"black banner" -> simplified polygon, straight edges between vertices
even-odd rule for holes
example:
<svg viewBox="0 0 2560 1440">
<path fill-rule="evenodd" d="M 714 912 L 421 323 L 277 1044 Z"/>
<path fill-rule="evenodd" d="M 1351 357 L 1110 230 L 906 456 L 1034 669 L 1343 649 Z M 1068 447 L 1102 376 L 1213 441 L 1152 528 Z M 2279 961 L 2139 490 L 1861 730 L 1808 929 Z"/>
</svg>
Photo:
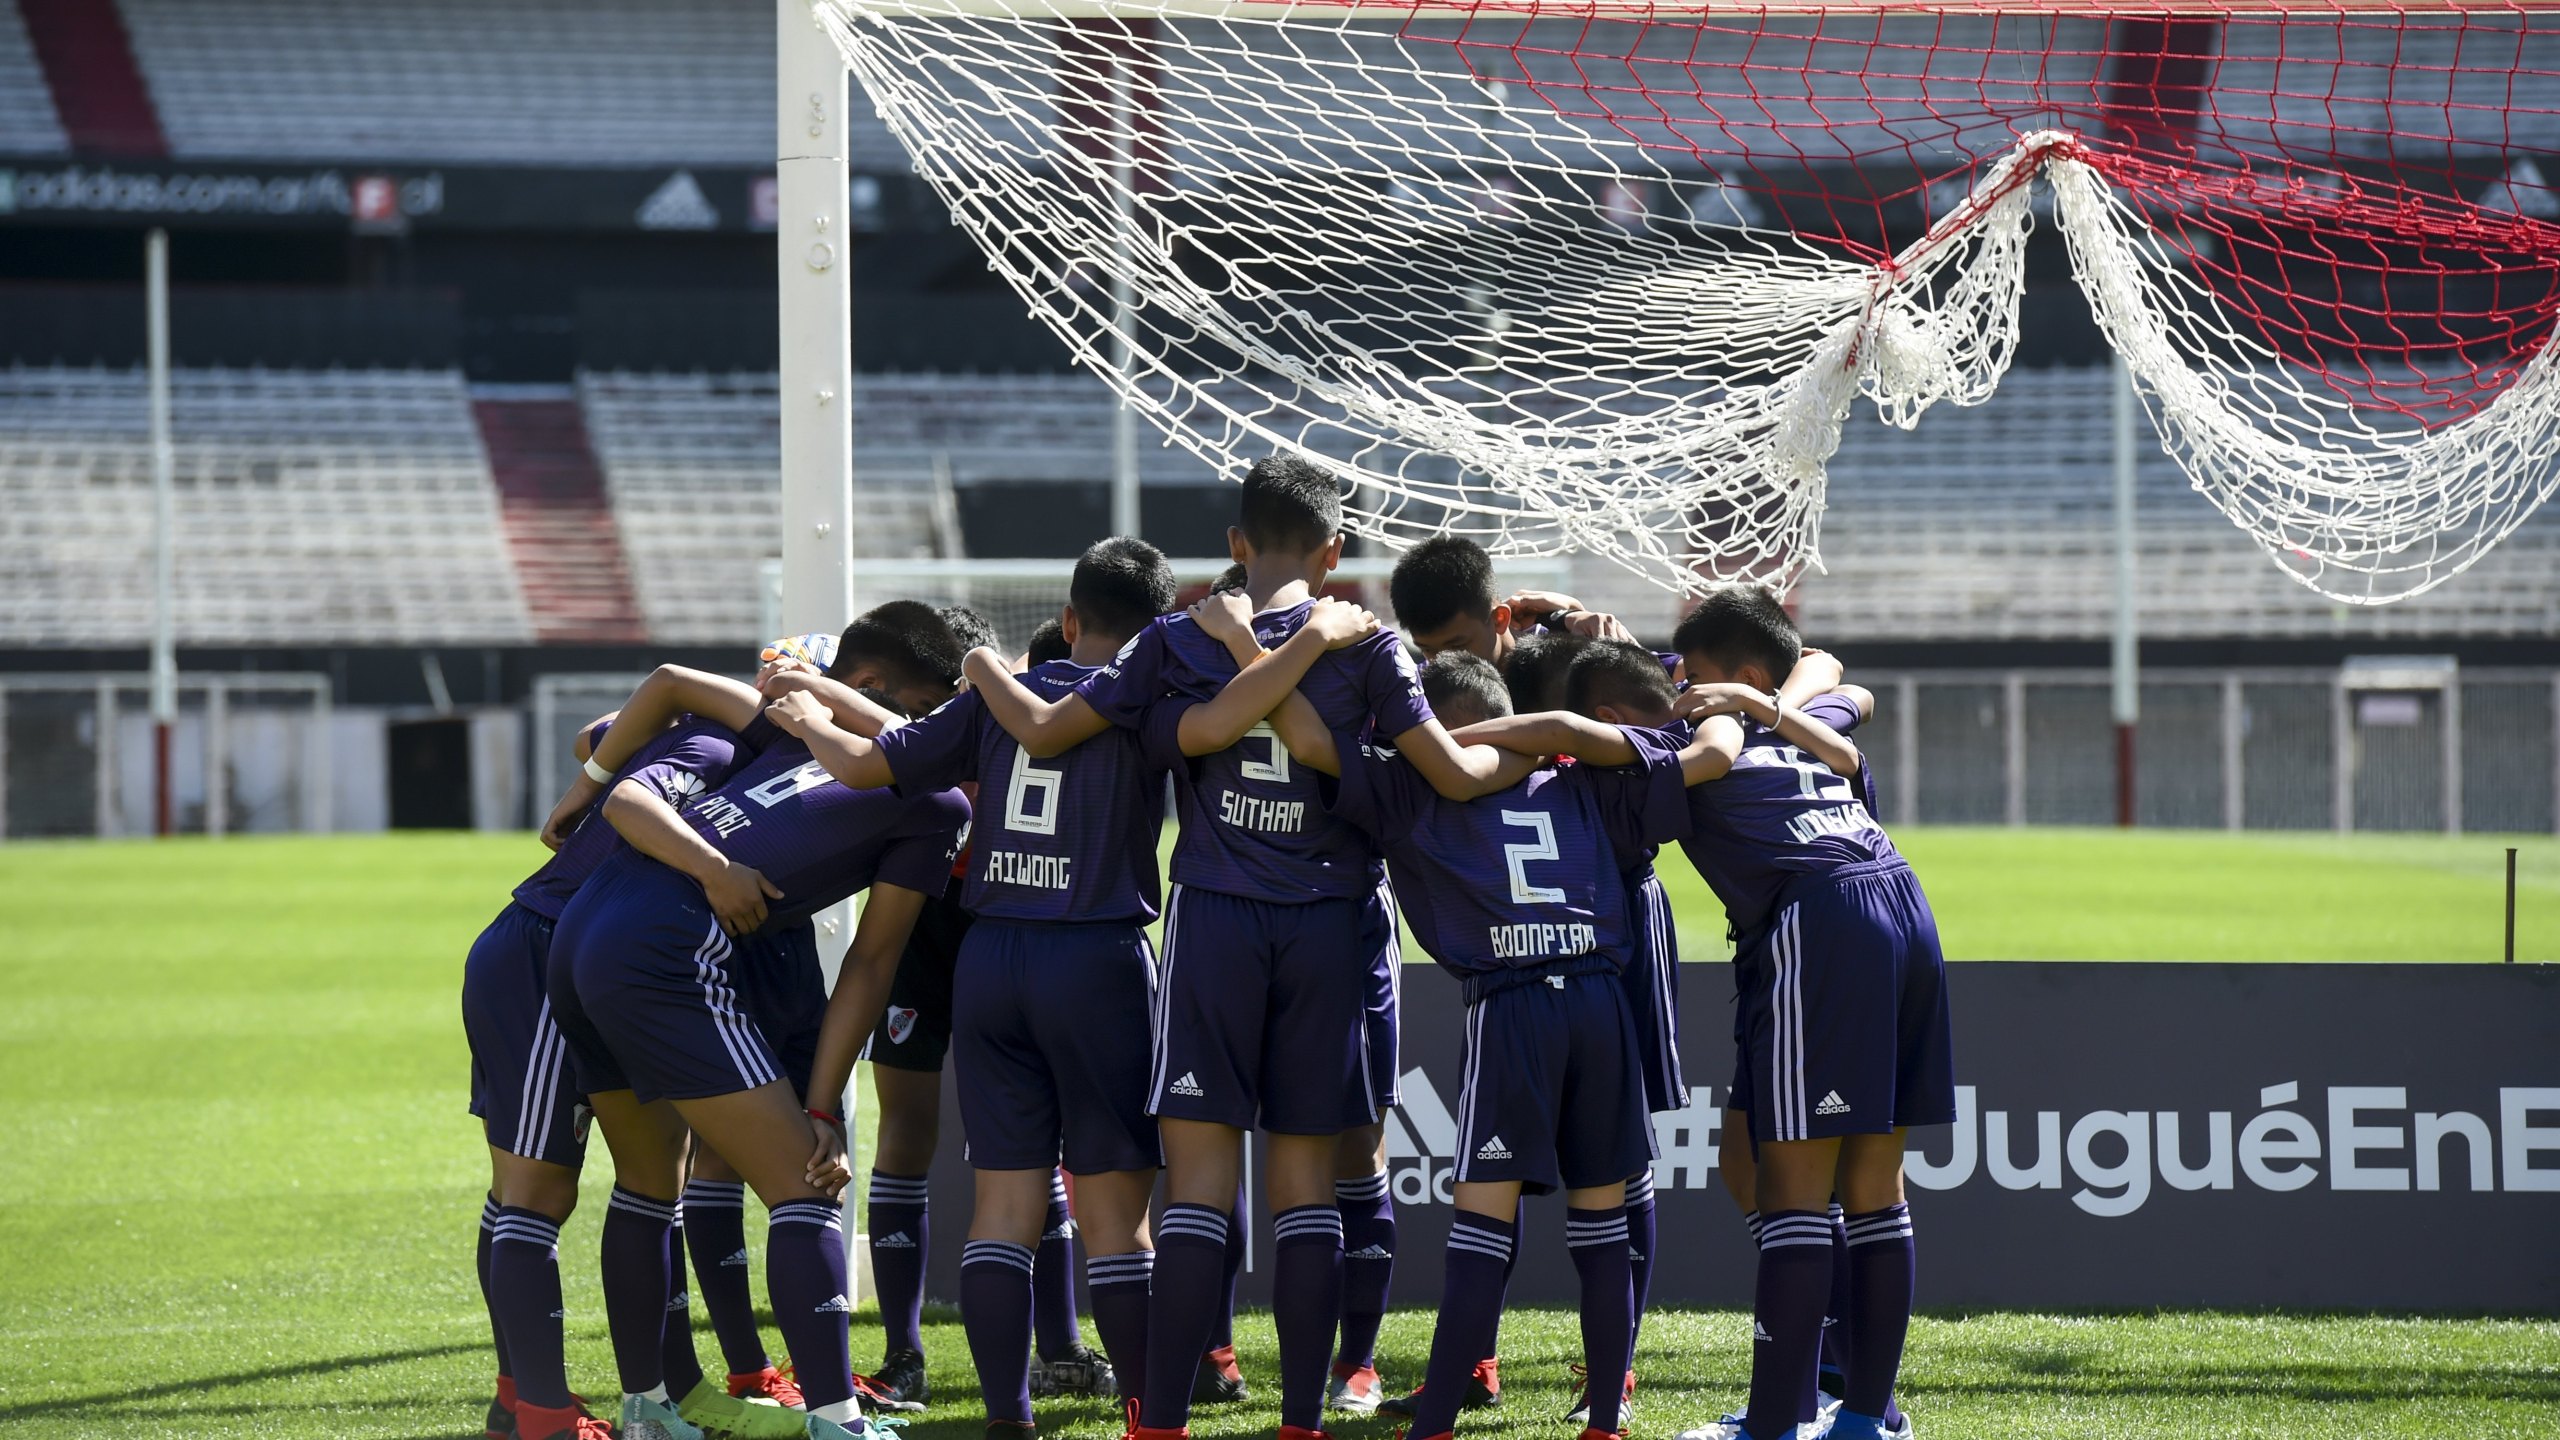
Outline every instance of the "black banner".
<svg viewBox="0 0 2560 1440">
<path fill-rule="evenodd" d="M 1963 963 L 1951 969 L 1963 1118 L 1916 1134 L 1908 1178 L 1927 1305 L 2025 1307 L 2287 1307 L 2560 1313 L 2560 966 Z M 1729 969 L 1686 965 L 1681 1006 L 1692 1109 L 1657 1119 L 1661 1259 L 1652 1291 L 1657 1304 L 1748 1305 L 1754 1258 L 1716 1169 L 1732 1055 Z M 1399 1303 L 1432 1303 L 1449 1212 L 1461 1041 L 1457 987 L 1433 966 L 1406 971 L 1403 1100 L 1389 1118 L 1390 1176 L 1399 1211 Z M 935 1164 L 934 1294 L 954 1296 L 972 1185 L 960 1157 L 957 1100 L 946 1093 L 943 1145 Z M 1521 1303 L 1572 1303 L 1576 1279 L 1562 1244 L 1560 1200 L 1536 1201 L 1512 1296 Z M 1256 1239 L 1244 1292 L 1267 1298 L 1268 1217 L 1256 1195 Z"/>
</svg>

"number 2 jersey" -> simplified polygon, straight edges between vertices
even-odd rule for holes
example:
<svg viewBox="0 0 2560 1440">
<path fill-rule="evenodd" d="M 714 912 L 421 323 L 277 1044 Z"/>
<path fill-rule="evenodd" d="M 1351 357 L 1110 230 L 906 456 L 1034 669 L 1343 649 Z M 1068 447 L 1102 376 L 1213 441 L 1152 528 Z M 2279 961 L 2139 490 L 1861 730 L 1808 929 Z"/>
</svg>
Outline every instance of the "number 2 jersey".
<svg viewBox="0 0 2560 1440">
<path fill-rule="evenodd" d="M 1048 760 L 1032 760 L 994 719 L 977 692 L 969 690 L 914 723 L 884 732 L 878 742 L 902 795 L 942 789 L 975 780 L 980 787 L 962 904 L 978 917 L 1030 923 L 1148 923 L 1156 918 L 1160 893 L 1158 849 L 1166 774 L 1182 764 L 1175 707 L 1154 706 L 1135 730 L 1116 727 Z M 1045 701 L 1061 698 L 1100 671 L 1060 659 L 1038 665 L 1020 679 Z"/>
<path fill-rule="evenodd" d="M 1402 909 L 1420 944 L 1446 969 L 1467 982 L 1470 999 L 1520 972 L 1620 971 L 1632 957 L 1633 935 L 1623 871 L 1640 862 L 1652 843 L 1679 838 L 1692 828 L 1677 749 L 1650 731 L 1630 731 L 1640 762 L 1628 769 L 1580 765 L 1542 767 L 1508 790 L 1461 803 L 1443 797 L 1391 748 L 1337 733 L 1341 778 L 1333 787 L 1333 812 L 1374 835 L 1386 850 Z"/>
<path fill-rule="evenodd" d="M 1862 756 L 1859 778 L 1843 777 L 1769 730 L 1746 722 L 1742 749 L 1728 775 L 1687 789 L 1688 833 L 1679 840 L 1691 863 L 1723 903 L 1737 944 L 1749 944 L 1764 930 L 1786 885 L 1800 875 L 1819 875 L 1899 855 L 1866 804 L 1873 785 Z M 1677 721 L 1662 728 L 1620 727 L 1642 751 L 1667 746 L 1676 751 L 1694 739 L 1695 726 Z M 1858 707 L 1844 696 L 1824 695 L 1803 706 L 1804 711 L 1845 734 L 1859 723 Z"/>
<path fill-rule="evenodd" d="M 1365 899 L 1376 890 L 1383 872 L 1377 847 L 1359 828 L 1329 812 L 1312 773 L 1295 764 L 1268 725 L 1259 725 L 1236 745 L 1215 754 L 1189 759 L 1177 773 L 1182 822 L 1172 864 L 1172 880 L 1186 887 L 1285 904 L 1337 898 Z M 1138 730 L 1149 723 L 1149 711 L 1171 698 L 1175 712 L 1211 698 L 1238 672 L 1230 652 L 1185 614 L 1159 618 L 1075 690 L 1096 712 L 1117 726 Z M 1318 658 L 1297 687 L 1331 729 L 1393 738 L 1432 720 L 1417 671 L 1395 634 L 1383 631 Z M 1313 601 L 1263 611 L 1252 619 L 1255 633 L 1266 649 L 1283 643 L 1303 625 Z"/>
<path fill-rule="evenodd" d="M 799 739 L 784 734 L 717 788 L 682 808 L 681 817 L 726 859 L 759 870 L 784 895 L 770 903 L 766 933 L 797 923 L 875 883 L 890 883 L 931 896 L 941 894 L 970 823 L 969 801 L 951 788 L 910 795 L 887 789 L 854 790 L 834 780 Z"/>
</svg>

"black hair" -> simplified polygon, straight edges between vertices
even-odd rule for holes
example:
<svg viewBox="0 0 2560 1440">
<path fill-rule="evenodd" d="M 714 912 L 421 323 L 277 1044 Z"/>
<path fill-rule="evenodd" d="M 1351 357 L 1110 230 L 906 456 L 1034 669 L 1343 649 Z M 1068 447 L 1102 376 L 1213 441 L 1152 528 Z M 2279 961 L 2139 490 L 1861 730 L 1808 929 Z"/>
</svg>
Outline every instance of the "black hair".
<svg viewBox="0 0 2560 1440">
<path fill-rule="evenodd" d="M 892 688 L 939 686 L 947 689 L 958 684 L 964 650 L 945 619 L 930 606 L 915 600 L 890 601 L 863 614 L 842 632 L 834 664 L 828 668 L 829 678 L 841 678 L 867 668 L 876 668 Z"/>
<path fill-rule="evenodd" d="M 1594 640 L 1575 654 L 1566 676 L 1566 708 L 1589 717 L 1601 706 L 1649 712 L 1669 708 L 1677 694 L 1659 656 L 1638 645 L 1620 641 Z"/>
<path fill-rule="evenodd" d="M 1053 618 L 1042 623 L 1033 633 L 1028 643 L 1025 657 L 1028 664 L 1036 666 L 1054 660 L 1070 659 L 1072 648 L 1066 640 L 1060 620 Z"/>
<path fill-rule="evenodd" d="M 1513 714 L 1513 706 L 1501 674 L 1492 663 L 1467 651 L 1448 651 L 1435 656 L 1422 668 L 1421 677 L 1425 698 L 1446 723 L 1451 711 L 1468 712 L 1460 717 L 1460 723 L 1471 723 L 1475 719 L 1493 719 Z"/>
<path fill-rule="evenodd" d="M 1775 594 L 1762 587 L 1746 583 L 1728 583 L 1710 590 L 1676 628 L 1673 645 L 1681 655 L 1700 655 L 1728 673 L 1754 662 L 1764 667 L 1773 683 L 1782 681 L 1797 663 L 1802 651 L 1802 636 Z"/>
<path fill-rule="evenodd" d="M 1226 567 L 1210 584 L 1210 593 L 1217 594 L 1240 592 L 1246 589 L 1248 579 L 1246 567 L 1239 562 Z"/>
<path fill-rule="evenodd" d="M 1504 677 L 1515 713 L 1532 713 L 1566 709 L 1566 678 L 1574 657 L 1594 642 L 1591 637 L 1571 634 L 1545 634 L 1520 637 L 1505 660 Z"/>
<path fill-rule="evenodd" d="M 1257 552 L 1309 555 L 1331 542 L 1342 530 L 1342 509 L 1339 482 L 1331 472 L 1298 456 L 1281 454 L 1258 460 L 1244 477 L 1239 523 L 1245 539 Z"/>
<path fill-rule="evenodd" d="M 1003 649 L 1000 635 L 990 620 L 972 608 L 962 605 L 946 605 L 937 611 L 965 652 L 980 647 Z"/>
<path fill-rule="evenodd" d="M 1437 629 L 1462 614 L 1488 618 L 1495 603 L 1492 559 L 1477 542 L 1461 536 L 1441 535 L 1426 539 L 1405 553 L 1395 564 L 1389 583 L 1390 599 L 1398 627 L 1408 634 Z"/>
<path fill-rule="evenodd" d="M 1122 641 L 1137 634 L 1152 620 L 1172 608 L 1178 591 L 1169 562 L 1155 546 L 1134 537 L 1111 537 L 1093 544 L 1075 563 L 1068 600 L 1077 612 L 1080 627 L 1089 628 L 1098 636 Z"/>
</svg>

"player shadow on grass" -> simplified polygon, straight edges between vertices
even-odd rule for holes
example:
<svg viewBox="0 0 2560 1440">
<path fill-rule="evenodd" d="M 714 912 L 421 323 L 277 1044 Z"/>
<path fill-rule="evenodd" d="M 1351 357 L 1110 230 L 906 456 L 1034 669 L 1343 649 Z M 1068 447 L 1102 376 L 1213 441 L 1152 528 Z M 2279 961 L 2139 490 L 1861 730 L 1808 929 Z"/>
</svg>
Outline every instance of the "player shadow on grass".
<svg viewBox="0 0 2560 1440">
<path fill-rule="evenodd" d="M 0 1422 L 71 1413 L 152 1415 L 156 1408 L 145 1403 L 235 1386 L 336 1374 L 372 1367 L 485 1352 L 488 1344 L 484 1341 L 417 1347 L 368 1355 L 322 1357 L 296 1363 L 140 1386 L 123 1385 L 109 1392 L 0 1405 Z M 339 1396 L 321 1388 L 304 1392 L 309 1400 L 298 1404 L 256 1403 L 189 1404 L 182 1409 L 185 1415 L 251 1415 L 296 1410 L 353 1409 L 409 1409 L 419 1402 L 407 1397 L 368 1400 Z M 465 1423 L 450 1431 L 427 1432 L 439 1440 L 446 1435 L 478 1437 L 479 1426 Z"/>
</svg>

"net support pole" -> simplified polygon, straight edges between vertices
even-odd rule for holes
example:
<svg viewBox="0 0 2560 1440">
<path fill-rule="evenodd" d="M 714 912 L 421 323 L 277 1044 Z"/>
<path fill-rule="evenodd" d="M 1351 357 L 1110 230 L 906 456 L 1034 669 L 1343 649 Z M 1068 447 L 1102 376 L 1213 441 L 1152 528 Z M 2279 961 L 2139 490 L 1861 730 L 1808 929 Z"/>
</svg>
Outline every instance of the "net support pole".
<svg viewBox="0 0 2560 1440">
<path fill-rule="evenodd" d="M 2138 633 L 2136 606 L 2136 462 L 2134 414 L 2136 403 L 2129 371 L 2121 357 L 2113 359 L 2113 522 L 2115 559 L 2111 659 L 2112 696 L 2111 707 L 2115 736 L 2115 808 L 2118 827 L 2134 826 L 2137 810 L 2136 761 L 2139 712 Z"/>
<path fill-rule="evenodd" d="M 150 709 L 153 727 L 153 833 L 161 837 L 173 833 L 173 732 L 177 717 L 176 668 L 174 649 L 174 456 L 171 429 L 167 231 L 156 228 L 148 233 L 146 244 L 148 410 L 153 483 L 153 610 L 150 665 Z"/>
<path fill-rule="evenodd" d="M 807 0 L 777 0 L 777 135 L 776 216 L 779 322 L 778 368 L 781 514 L 781 619 L 784 632 L 839 631 L 850 619 L 852 568 L 852 341 L 847 122 L 848 76 L 835 45 L 816 24 Z M 830 990 L 853 931 L 855 908 L 849 901 L 816 915 L 818 946 Z M 845 1225 L 849 1277 L 857 1303 L 867 1245 L 854 1224 Z M 852 1121 L 855 1089 L 849 1085 L 838 1112 Z"/>
<path fill-rule="evenodd" d="M 1130 50 L 1115 57 L 1113 69 L 1113 164 L 1115 261 L 1112 277 L 1113 325 L 1112 359 L 1119 386 L 1117 394 L 1126 394 L 1132 381 L 1134 363 L 1132 254 L 1135 228 L 1135 129 L 1133 71 L 1137 59 L 1134 36 Z M 1135 414 L 1129 404 L 1115 397 L 1113 419 L 1112 533 L 1132 537 L 1140 535 L 1141 507 Z"/>
</svg>

